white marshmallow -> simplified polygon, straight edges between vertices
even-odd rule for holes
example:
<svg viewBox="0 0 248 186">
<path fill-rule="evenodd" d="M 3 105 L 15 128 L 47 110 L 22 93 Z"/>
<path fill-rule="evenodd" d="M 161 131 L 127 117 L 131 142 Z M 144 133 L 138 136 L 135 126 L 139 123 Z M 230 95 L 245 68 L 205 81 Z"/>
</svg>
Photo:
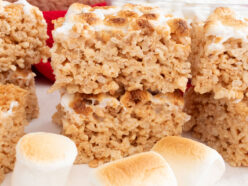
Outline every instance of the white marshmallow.
<svg viewBox="0 0 248 186">
<path fill-rule="evenodd" d="M 72 167 L 74 161 L 77 155 L 77 150 L 76 146 L 73 141 L 68 138 L 64 136 L 50 133 L 38 132 L 40 133 L 31 133 L 24 136 L 20 139 L 17 145 L 16 150 L 16 162 L 13 174 L 11 180 L 11 186 L 65 186 L 67 181 L 68 176 Z"/>
<path fill-rule="evenodd" d="M 23 6 L 23 10 L 25 14 L 32 15 L 31 11 L 34 7 L 30 4 L 26 1 L 28 0 L 19 0 L 14 3 L 16 4 L 22 4 Z"/>
<path fill-rule="evenodd" d="M 94 170 L 91 179 L 91 183 L 95 186 L 177 186 L 177 182 L 174 174 L 168 164 L 163 158 L 162 156 L 157 153 L 153 152 L 145 152 L 128 157 L 123 159 L 108 163 Z"/>
<path fill-rule="evenodd" d="M 7 1 L 0 0 L 0 4 L 4 7 L 9 5 L 11 4 Z"/>
<path fill-rule="evenodd" d="M 1 112 L 3 118 L 4 117 L 9 117 L 13 115 L 13 111 L 14 107 L 16 107 L 20 104 L 18 102 L 14 101 L 13 100 L 10 104 L 9 110 L 5 112 Z M 1 106 L 0 109 L 1 111 Z"/>
<path fill-rule="evenodd" d="M 183 186 L 210 186 L 217 182 L 221 178 L 225 171 L 225 165 L 224 161 L 217 151 L 205 145 L 195 141 L 186 138 L 178 137 L 166 137 L 161 140 L 154 146 L 152 150 L 156 152 L 161 154 L 166 160 L 169 164 L 177 177 L 178 185 Z"/>
</svg>

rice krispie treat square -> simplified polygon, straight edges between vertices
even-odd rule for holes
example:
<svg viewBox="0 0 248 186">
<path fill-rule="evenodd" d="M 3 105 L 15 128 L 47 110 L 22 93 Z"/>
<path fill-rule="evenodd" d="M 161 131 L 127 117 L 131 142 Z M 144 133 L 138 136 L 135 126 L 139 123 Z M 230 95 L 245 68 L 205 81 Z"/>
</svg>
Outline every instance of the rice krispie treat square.
<svg viewBox="0 0 248 186">
<path fill-rule="evenodd" d="M 206 22 L 201 24 L 197 23 L 193 24 L 192 37 L 192 53 L 189 60 L 192 62 L 192 83 L 195 87 L 195 91 L 202 94 L 209 92 L 214 92 L 214 97 L 217 99 L 225 98 L 232 99 L 241 99 L 247 94 L 248 86 L 248 19 L 237 15 L 237 11 L 235 12 L 228 8 L 217 8 L 209 17 Z"/>
<path fill-rule="evenodd" d="M 0 72 L 10 70 L 14 71 L 18 68 L 30 68 L 32 64 L 39 63 L 41 58 L 46 59 L 49 57 L 49 49 L 46 45 L 46 40 L 48 39 L 47 32 L 47 25 L 44 19 L 42 12 L 36 7 L 30 5 L 24 0 L 20 0 L 15 3 L 11 3 L 1 0 L 0 3 Z"/>
<path fill-rule="evenodd" d="M 15 147 L 19 139 L 24 133 L 24 126 L 27 125 L 26 114 L 25 109 L 27 105 L 27 95 L 28 95 L 27 91 L 11 84 L 5 85 L 0 84 L 0 183 L 4 176 L 3 174 L 7 173 L 13 169 L 15 160 Z"/>
<path fill-rule="evenodd" d="M 191 120 L 184 125 L 184 130 L 192 130 L 193 136 L 208 144 L 210 146 L 216 149 L 230 165 L 235 166 L 248 166 L 248 103 L 248 99 L 246 96 L 243 100 L 235 101 L 229 100 L 226 98 L 216 100 L 213 93 L 200 94 L 193 91 L 193 87 L 186 93 L 185 100 L 185 107 L 184 111 L 191 116 Z"/>
<path fill-rule="evenodd" d="M 38 118 L 39 114 L 39 108 L 38 101 L 36 93 L 35 84 L 35 75 L 32 71 L 31 69 L 19 69 L 19 68 L 15 70 L 17 71 L 9 71 L 0 73 L 0 83 L 5 84 L 13 84 L 22 88 L 26 90 L 27 90 L 28 94 L 27 104 L 26 108 L 27 120 L 29 121 L 33 119 Z"/>
<path fill-rule="evenodd" d="M 128 91 L 138 90 L 147 90 L 164 93 L 173 92 L 177 89 L 185 91 L 188 79 L 191 77 L 190 63 L 188 59 L 191 41 L 188 23 L 183 19 L 174 17 L 166 14 L 158 8 L 145 6 L 128 4 L 121 7 L 100 7 L 92 8 L 86 5 L 78 4 L 73 4 L 70 8 L 65 18 L 58 19 L 55 23 L 56 28 L 53 34 L 55 42 L 52 52 L 52 64 L 56 77 L 56 81 L 52 90 L 59 89 L 65 89 L 70 93 L 78 92 L 87 94 L 112 93 L 123 87 Z"/>
<path fill-rule="evenodd" d="M 72 139 L 76 144 L 79 152 L 76 163 L 89 163 L 90 167 L 95 167 L 102 163 L 118 159 L 137 153 L 150 150 L 156 142 L 165 136 L 180 135 L 182 131 L 182 127 L 185 122 L 189 120 L 189 116 L 182 111 L 184 102 L 181 94 L 174 93 L 160 94 L 153 95 L 147 91 L 135 90 L 137 91 L 125 92 L 119 93 L 113 96 L 106 94 L 93 95 L 79 94 L 62 94 L 61 102 L 56 113 L 53 118 L 54 122 L 62 126 L 62 133 Z"/>
</svg>

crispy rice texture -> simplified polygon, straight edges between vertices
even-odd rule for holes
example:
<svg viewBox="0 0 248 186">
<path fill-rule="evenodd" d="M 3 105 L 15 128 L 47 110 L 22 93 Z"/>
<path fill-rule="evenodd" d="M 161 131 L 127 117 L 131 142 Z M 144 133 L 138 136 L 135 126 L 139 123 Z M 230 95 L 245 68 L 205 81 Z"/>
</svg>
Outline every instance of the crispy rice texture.
<svg viewBox="0 0 248 186">
<path fill-rule="evenodd" d="M 18 4 L 11 4 L 3 7 L 0 0 L 0 5 L 1 9 L 0 14 L 0 72 L 3 71 L 13 70 L 13 71 L 17 68 L 25 68 L 29 67 L 33 64 L 40 62 L 41 58 L 46 59 L 49 57 L 49 50 L 45 43 L 48 38 L 47 33 L 47 26 L 42 14 L 38 8 L 34 7 L 30 11 L 30 15 L 24 12 L 23 9 L 24 5 Z"/>
<path fill-rule="evenodd" d="M 28 91 L 28 97 L 26 109 L 27 119 L 29 121 L 33 119 L 38 118 L 39 114 L 39 108 L 38 101 L 36 93 L 35 84 L 35 78 L 34 80 L 35 75 L 32 71 L 31 69 L 18 69 L 15 71 L 9 71 L 0 73 L 0 83 L 5 84 L 13 84 L 22 88 Z"/>
<path fill-rule="evenodd" d="M 248 19 L 241 20 L 243 21 L 237 19 L 234 12 L 227 8 L 217 8 L 209 17 L 205 24 L 201 23 L 194 23 L 192 29 L 192 52 L 189 60 L 192 62 L 192 82 L 195 87 L 195 91 L 202 94 L 213 91 L 216 99 L 226 98 L 231 99 L 242 99 L 247 94 L 248 86 L 248 39 L 235 38 L 231 37 L 224 42 L 223 43 L 221 48 L 213 50 L 211 48 L 214 44 L 218 44 L 222 38 L 212 34 L 208 34 L 217 24 L 221 24 L 235 30 L 242 29 L 248 30 Z"/>
<path fill-rule="evenodd" d="M 55 21 L 56 29 L 53 33 L 55 43 L 52 52 L 52 65 L 56 77 L 56 81 L 52 89 L 53 90 L 64 88 L 70 93 L 78 92 L 88 94 L 96 94 L 110 92 L 114 92 L 123 86 L 127 91 L 140 90 L 145 90 L 158 91 L 162 93 L 173 92 L 177 89 L 185 91 L 188 78 L 191 78 L 190 62 L 188 62 L 188 58 L 190 51 L 190 44 L 191 42 L 189 28 L 187 23 L 184 19 L 174 18 L 170 15 L 163 15 L 161 11 L 157 8 L 145 7 L 137 5 L 126 5 L 119 9 L 116 7 L 106 7 L 90 8 L 89 6 L 78 4 L 73 4 L 70 8 L 65 19 L 62 18 Z M 65 28 L 72 23 L 73 25 L 71 29 Z M 101 11 L 106 13 L 102 17 Z"/>
<path fill-rule="evenodd" d="M 213 93 L 209 93 L 203 94 L 195 93 L 192 88 L 186 93 L 185 100 L 185 107 L 184 111 L 191 116 L 191 120 L 185 124 L 184 129 L 185 131 L 192 130 L 193 136 L 208 144 L 210 146 L 216 149 L 230 165 L 235 166 L 248 166 L 248 109 L 248 99 L 246 98 L 240 101 L 234 101 L 226 99 L 220 99 L 216 100 Z"/>
<path fill-rule="evenodd" d="M 28 93 L 27 91 L 16 86 L 10 84 L 6 85 L 0 85 L 0 183 L 3 179 L 5 174 L 13 170 L 15 159 L 15 147 L 18 141 L 24 134 L 24 126 L 27 125 L 26 114 L 25 109 L 27 105 L 27 97 Z M 12 108 L 12 114 L 6 116 L 6 112 L 10 111 L 10 106 L 13 101 L 17 102 L 19 105 Z"/>
<path fill-rule="evenodd" d="M 62 127 L 62 133 L 72 139 L 76 144 L 79 152 L 76 163 L 88 163 L 92 167 L 96 167 L 101 164 L 137 153 L 150 150 L 156 142 L 165 136 L 176 135 L 180 135 L 182 131 L 182 127 L 185 122 L 189 120 L 189 116 L 182 112 L 183 106 L 183 99 L 181 94 L 173 93 L 161 94 L 153 95 L 146 91 L 138 91 L 126 92 L 118 95 L 112 96 L 106 94 L 92 95 L 78 94 L 70 95 L 70 100 L 66 105 L 62 98 L 61 104 L 57 106 L 58 111 L 53 117 L 53 121 Z"/>
</svg>

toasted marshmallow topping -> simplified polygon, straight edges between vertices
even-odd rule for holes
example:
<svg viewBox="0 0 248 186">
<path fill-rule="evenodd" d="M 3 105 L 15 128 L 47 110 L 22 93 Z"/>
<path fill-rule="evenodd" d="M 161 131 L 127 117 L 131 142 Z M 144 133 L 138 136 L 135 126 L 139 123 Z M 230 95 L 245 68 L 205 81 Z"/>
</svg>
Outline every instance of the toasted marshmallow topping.
<svg viewBox="0 0 248 186">
<path fill-rule="evenodd" d="M 147 91 L 140 91 L 138 90 L 130 92 L 126 91 L 121 97 L 120 95 L 120 100 L 113 96 L 107 94 L 91 95 L 86 95 L 88 96 L 78 94 L 78 95 L 74 94 L 70 94 L 66 93 L 61 96 L 61 105 L 65 111 L 69 112 L 71 116 L 75 119 L 79 121 L 82 114 L 83 115 L 87 115 L 92 112 L 96 109 L 104 109 L 109 106 L 115 108 L 121 106 L 125 111 L 127 107 L 129 107 L 134 104 L 137 104 L 136 101 L 145 103 L 150 101 L 156 105 L 170 105 L 175 109 L 181 109 L 184 104 L 182 96 L 176 95 L 173 93 L 161 94 L 153 95 Z"/>
<path fill-rule="evenodd" d="M 115 107 L 121 104 L 120 103 L 116 98 L 109 96 L 105 96 L 103 95 L 98 98 L 100 99 L 94 99 L 94 102 L 98 101 L 100 103 L 96 106 L 103 108 L 105 108 L 107 106 L 111 106 Z"/>
<path fill-rule="evenodd" d="M 211 50 L 220 50 L 224 47 L 223 43 L 232 38 L 235 39 L 240 39 L 245 42 L 248 42 L 248 20 L 241 16 L 236 12 L 228 8 L 217 8 L 210 17 L 209 17 L 205 26 L 205 35 L 208 36 L 215 36 L 217 39 L 217 41 L 208 46 L 210 51 Z"/>
<path fill-rule="evenodd" d="M 161 154 L 166 160 L 169 164 L 173 170 L 177 178 L 179 186 L 208 186 L 212 185 L 220 179 L 224 173 L 225 169 L 225 165 L 224 161 L 217 151 L 205 145 L 189 139 L 180 137 L 166 137 L 161 140 L 154 146 L 152 150 Z"/>
<path fill-rule="evenodd" d="M 14 101 L 13 101 L 10 103 L 9 110 L 5 112 L 2 112 L 2 116 L 4 117 L 8 117 L 12 115 L 13 114 L 13 110 L 15 106 L 16 107 L 20 104 L 18 102 Z M 1 106 L 0 108 L 1 110 Z"/>
<path fill-rule="evenodd" d="M 61 105 L 64 109 L 70 113 L 73 113 L 74 112 L 72 108 L 70 106 L 71 103 L 74 99 L 74 94 L 70 94 L 66 93 L 65 94 L 61 96 L 61 102 L 60 100 Z"/>
<path fill-rule="evenodd" d="M 102 108 L 104 108 L 108 106 L 113 106 L 115 107 L 121 104 L 120 103 L 115 97 L 112 97 L 108 95 L 104 94 L 100 94 L 100 95 L 89 97 L 86 99 L 89 100 L 93 103 L 89 104 L 86 105 L 90 107 L 92 106 Z M 61 106 L 67 111 L 71 113 L 75 113 L 76 114 L 72 107 L 72 103 L 75 103 L 77 97 L 73 94 L 69 94 L 67 93 L 63 95 L 62 94 L 61 101 Z M 82 102 L 85 100 L 78 100 Z"/>
<path fill-rule="evenodd" d="M 180 3 L 174 2 L 161 2 L 163 1 L 155 3 L 156 5 L 161 7 L 167 11 L 171 11 L 172 14 L 178 14 L 183 15 L 183 17 L 187 19 L 191 22 L 192 21 L 206 21 L 208 17 L 216 8 L 221 7 L 227 7 L 231 8 L 235 11 L 240 13 L 243 17 L 248 17 L 247 9 L 248 8 L 240 3 L 234 3 L 234 2 L 229 4 L 225 1 L 221 2 L 222 1 L 216 2 L 212 1 L 212 3 L 206 3 L 206 1 L 200 2 L 190 2 L 186 3 L 178 2 Z"/>
<path fill-rule="evenodd" d="M 4 12 L 4 7 L 12 4 L 18 4 L 23 5 L 23 10 L 24 14 L 26 14 L 31 17 L 31 18 L 36 19 L 34 14 L 39 15 L 43 17 L 43 15 L 41 11 L 36 7 L 31 5 L 32 4 L 29 4 L 27 0 L 19 0 L 13 3 L 10 3 L 6 1 L 0 1 L 0 6 L 1 10 L 0 11 L 3 12 Z M 46 21 L 43 19 L 42 18 L 42 23 L 46 25 Z M 35 14 L 32 12 L 35 11 Z"/>
<path fill-rule="evenodd" d="M 175 1 L 155 1 L 154 3 L 166 11 L 174 15 L 180 15 L 185 18 L 190 22 L 195 21 L 206 23 L 205 27 L 206 29 L 205 36 L 214 36 L 219 39 L 207 47 L 211 51 L 215 51 L 222 50 L 224 47 L 223 43 L 232 38 L 236 39 L 240 39 L 245 42 L 248 42 L 248 15 L 247 6 L 244 6 L 244 4 L 248 5 L 248 3 L 243 1 L 238 1 L 232 0 L 223 2 L 215 0 L 210 0 L 202 2 L 194 1 L 196 0 L 180 1 L 181 0 Z M 221 6 L 227 7 L 223 9 Z"/>
<path fill-rule="evenodd" d="M 61 34 L 64 36 L 68 36 L 69 32 L 73 29 L 74 25 L 77 25 L 77 29 L 81 29 L 81 33 L 87 35 L 91 33 L 96 31 L 109 30 L 113 31 L 116 30 L 120 30 L 124 32 L 131 31 L 137 31 L 134 25 L 135 21 L 140 18 L 148 20 L 152 27 L 164 27 L 169 33 L 170 29 L 167 23 L 170 20 L 176 17 L 168 16 L 167 12 L 162 11 L 160 8 L 149 5 L 149 6 L 134 5 L 128 4 L 118 7 L 111 6 L 107 7 L 98 7 L 92 8 L 86 5 L 78 4 L 73 4 L 69 9 L 65 17 L 65 21 L 64 21 L 63 25 L 55 29 L 53 33 L 55 37 L 59 34 Z M 142 26 L 147 26 L 146 24 Z"/>
<path fill-rule="evenodd" d="M 18 1 L 14 3 L 16 4 L 22 4 L 23 6 L 23 10 L 25 14 L 31 15 L 32 14 L 31 11 L 34 7 L 25 0 L 18 0 Z"/>
<path fill-rule="evenodd" d="M 55 134 L 39 132 L 40 133 L 31 133 L 26 135 L 20 139 L 16 147 L 16 161 L 14 170 L 11 181 L 12 186 L 42 186 L 46 185 L 55 186 L 66 186 L 67 179 L 77 154 L 76 144 L 68 138 L 64 136 Z"/>
<path fill-rule="evenodd" d="M 29 15 L 33 14 L 31 12 L 32 8 L 33 10 L 34 8 L 35 7 L 30 4 L 25 0 L 19 0 L 14 3 L 12 4 L 19 4 L 23 5 L 23 9 L 24 13 Z M 0 6 L 4 7 L 10 5 L 11 5 L 11 3 L 7 1 L 0 1 Z"/>
<path fill-rule="evenodd" d="M 148 6 L 152 4 L 159 7 L 168 14 L 170 13 L 171 14 L 178 17 L 183 17 L 189 20 L 190 22 L 194 20 L 202 21 L 206 21 L 209 15 L 218 7 L 228 7 L 233 9 L 237 12 L 238 12 L 243 16 L 248 17 L 247 7 L 248 3 L 248 2 L 241 0 L 227 0 L 223 1 L 215 0 L 207 0 L 203 1 L 195 0 L 133 0 L 135 1 L 129 0 L 116 0 L 112 2 L 113 5 L 118 6 L 122 5 L 126 3 L 140 4 L 144 4 L 145 2 L 146 6 Z"/>
</svg>

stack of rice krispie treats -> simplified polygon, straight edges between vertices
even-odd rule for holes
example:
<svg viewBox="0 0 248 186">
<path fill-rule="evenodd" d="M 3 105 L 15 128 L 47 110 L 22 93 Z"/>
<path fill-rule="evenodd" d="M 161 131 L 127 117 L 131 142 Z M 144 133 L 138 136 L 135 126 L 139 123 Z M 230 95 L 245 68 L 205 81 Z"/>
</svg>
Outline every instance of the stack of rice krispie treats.
<svg viewBox="0 0 248 186">
<path fill-rule="evenodd" d="M 89 163 L 93 168 L 105 162 L 121 158 L 136 153 L 149 150 L 161 138 L 168 135 L 181 135 L 183 123 L 189 120 L 189 116 L 183 112 L 184 101 L 182 95 L 186 88 L 188 80 L 191 76 L 190 63 L 188 59 L 191 43 L 189 26 L 184 19 L 165 14 L 159 8 L 129 4 L 119 7 L 101 7 L 93 8 L 80 4 L 73 4 L 69 9 L 66 17 L 56 20 L 53 34 L 55 43 L 52 49 L 52 64 L 56 77 L 56 81 L 51 90 L 61 90 L 61 99 L 57 113 L 53 116 L 54 121 L 62 127 L 62 133 L 76 142 L 79 154 L 76 163 Z"/>
<path fill-rule="evenodd" d="M 192 82 L 193 86 L 187 93 L 185 97 L 185 111 L 191 116 L 191 120 L 184 126 L 185 131 L 192 130 L 195 137 L 200 139 L 216 149 L 221 153 L 227 162 L 234 166 L 248 166 L 248 101 L 247 97 L 248 83 L 248 19 L 237 15 L 238 12 L 234 12 L 229 8 L 217 8 L 208 18 L 204 23 L 193 23 L 192 32 L 192 52 L 189 59 L 192 63 Z"/>
<path fill-rule="evenodd" d="M 28 96 L 28 91 L 17 86 L 9 84 L 7 85 L 0 85 L 0 184 L 4 177 L 4 174 L 8 172 L 13 169 L 15 160 L 15 147 L 20 137 L 22 137 L 24 133 L 24 128 L 27 124 L 26 111 Z"/>
<path fill-rule="evenodd" d="M 49 50 L 46 45 L 47 33 L 47 26 L 41 11 L 37 8 L 28 4 L 25 0 L 21 0 L 14 3 L 10 3 L 5 1 L 0 1 L 0 182 L 2 181 L 4 174 L 13 169 L 15 158 L 15 146 L 19 139 L 24 134 L 24 127 L 30 119 L 38 118 L 39 110 L 35 89 L 34 74 L 31 69 L 31 65 L 40 62 L 41 58 L 47 59 L 49 55 Z"/>
<path fill-rule="evenodd" d="M 30 120 L 38 117 L 39 111 L 38 103 L 35 91 L 34 74 L 31 69 L 32 65 L 40 62 L 41 58 L 47 59 L 49 55 L 49 50 L 46 45 L 47 35 L 47 26 L 41 11 L 37 8 L 29 4 L 24 0 L 20 0 L 14 3 L 10 3 L 5 1 L 0 1 L 0 83 L 6 84 L 7 83 L 11 83 L 21 87 L 27 90 L 29 94 L 29 102 L 27 105 L 27 116 L 28 120 Z"/>
</svg>

